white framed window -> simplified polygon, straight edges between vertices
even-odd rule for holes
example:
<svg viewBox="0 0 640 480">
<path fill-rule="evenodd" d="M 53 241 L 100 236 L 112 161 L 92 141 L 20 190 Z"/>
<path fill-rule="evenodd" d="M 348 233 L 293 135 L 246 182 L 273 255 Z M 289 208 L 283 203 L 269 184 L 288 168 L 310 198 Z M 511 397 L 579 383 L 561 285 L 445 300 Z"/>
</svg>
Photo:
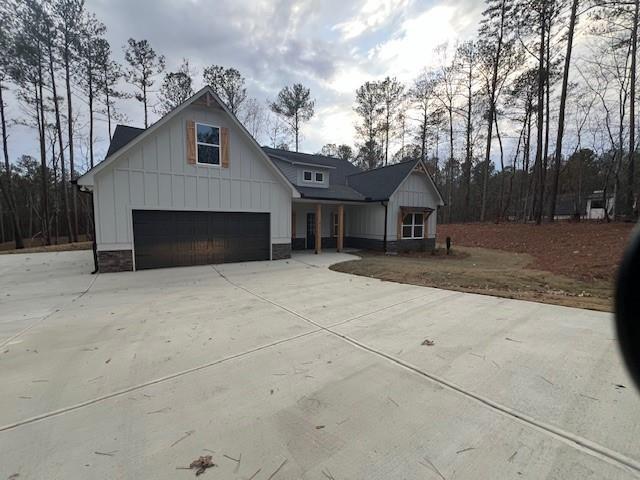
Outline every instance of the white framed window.
<svg viewBox="0 0 640 480">
<path fill-rule="evenodd" d="M 403 216 L 402 225 L 402 239 L 424 239 L 424 215 L 421 213 L 408 213 Z"/>
<path fill-rule="evenodd" d="M 338 237 L 339 223 L 339 217 L 338 213 L 334 212 L 333 214 L 332 212 L 332 228 L 331 233 L 332 231 L 332 237 Z"/>
<path fill-rule="evenodd" d="M 314 171 L 308 170 L 304 170 L 303 173 L 303 181 L 313 183 L 323 183 L 324 181 L 324 172 Z"/>
<path fill-rule="evenodd" d="M 216 166 L 220 166 L 220 128 L 215 126 L 200 123 L 196 123 L 196 163 L 205 165 Z"/>
</svg>

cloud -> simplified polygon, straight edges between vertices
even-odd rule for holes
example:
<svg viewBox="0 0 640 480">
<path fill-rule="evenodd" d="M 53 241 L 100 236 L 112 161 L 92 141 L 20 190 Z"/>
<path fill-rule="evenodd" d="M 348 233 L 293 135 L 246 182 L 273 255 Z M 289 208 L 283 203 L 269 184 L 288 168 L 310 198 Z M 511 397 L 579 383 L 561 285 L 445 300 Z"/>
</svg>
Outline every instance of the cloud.
<svg viewBox="0 0 640 480">
<path fill-rule="evenodd" d="M 123 61 L 122 47 L 129 37 L 148 40 L 157 52 L 166 56 L 168 70 L 175 69 L 185 57 L 197 74 L 193 87 L 200 88 L 203 68 L 214 63 L 238 69 L 246 77 L 249 94 L 261 102 L 274 98 L 280 88 L 298 81 L 310 87 L 316 102 L 316 116 L 304 129 L 304 150 L 318 151 L 324 143 L 355 143 L 353 103 L 356 89 L 365 81 L 393 75 L 408 81 L 431 60 L 431 50 L 437 44 L 464 36 L 477 19 L 479 2 L 471 0 L 266 0 L 221 0 L 214 2 L 203 0 L 86 0 L 86 7 L 107 25 L 107 37 L 117 60 Z M 36 133 L 16 126 L 12 131 L 11 150 L 13 159 L 23 153 L 37 154 Z M 139 127 L 142 123 L 142 105 L 132 99 L 118 101 L 117 108 L 127 116 L 127 123 Z M 107 149 L 106 127 L 101 119 L 96 126 L 102 138 L 95 147 L 101 154 Z M 77 124 L 87 125 L 86 102 L 76 99 Z M 10 112 L 19 112 L 20 108 L 11 101 Z M 121 88 L 132 93 L 133 87 L 123 82 Z M 162 82 L 158 77 L 154 90 Z"/>
<path fill-rule="evenodd" d="M 350 40 L 375 30 L 379 28 L 388 22 L 396 15 L 400 15 L 403 10 L 410 4 L 410 0 L 367 0 L 361 3 L 355 15 L 351 18 L 343 22 L 336 24 L 333 28 L 341 33 L 343 40 Z"/>
</svg>

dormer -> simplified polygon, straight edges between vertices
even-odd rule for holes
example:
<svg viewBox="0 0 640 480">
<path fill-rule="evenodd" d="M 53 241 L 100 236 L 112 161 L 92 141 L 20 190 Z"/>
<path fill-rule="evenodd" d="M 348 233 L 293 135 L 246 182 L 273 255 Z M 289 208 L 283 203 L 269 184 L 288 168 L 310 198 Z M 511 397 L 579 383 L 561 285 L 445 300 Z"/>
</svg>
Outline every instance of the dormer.
<svg viewBox="0 0 640 480">
<path fill-rule="evenodd" d="M 296 163 L 297 177 L 295 183 L 300 186 L 322 188 L 328 188 L 329 186 L 330 167 L 313 164 L 306 164 Z"/>
</svg>

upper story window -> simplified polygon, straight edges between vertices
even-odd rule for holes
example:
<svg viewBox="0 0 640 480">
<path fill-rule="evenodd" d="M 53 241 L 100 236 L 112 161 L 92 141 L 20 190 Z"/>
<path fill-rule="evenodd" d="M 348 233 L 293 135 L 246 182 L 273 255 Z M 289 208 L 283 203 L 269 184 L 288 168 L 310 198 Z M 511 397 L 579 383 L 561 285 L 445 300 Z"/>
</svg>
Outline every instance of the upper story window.
<svg viewBox="0 0 640 480">
<path fill-rule="evenodd" d="M 424 238 L 424 217 L 422 213 L 408 213 L 403 216 L 402 225 L 402 239 L 420 239 Z"/>
<path fill-rule="evenodd" d="M 220 131 L 219 127 L 197 123 L 196 126 L 196 141 L 197 151 L 196 162 L 199 164 L 214 165 L 220 165 Z"/>
<path fill-rule="evenodd" d="M 308 170 L 304 170 L 303 173 L 303 180 L 306 182 L 320 183 L 324 183 L 325 174 L 322 172 Z"/>
</svg>

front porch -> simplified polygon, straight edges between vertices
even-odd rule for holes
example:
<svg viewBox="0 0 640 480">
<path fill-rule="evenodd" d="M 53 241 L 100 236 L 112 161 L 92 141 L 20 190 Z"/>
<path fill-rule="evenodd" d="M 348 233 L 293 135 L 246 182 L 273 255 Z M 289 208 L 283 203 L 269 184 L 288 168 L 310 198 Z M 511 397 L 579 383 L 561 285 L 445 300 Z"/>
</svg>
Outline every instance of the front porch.
<svg viewBox="0 0 640 480">
<path fill-rule="evenodd" d="M 343 252 L 345 245 L 345 203 L 335 203 L 325 201 L 325 202 L 292 202 L 291 235 L 291 244 L 292 250 L 307 250 L 318 254 L 325 250 Z"/>
<path fill-rule="evenodd" d="M 407 251 L 429 251 L 435 249 L 435 216 L 430 216 L 434 210 L 430 208 L 401 206 L 387 202 L 344 202 L 314 199 L 304 199 L 292 202 L 291 235 L 291 250 L 296 251 L 311 251 L 318 254 L 324 251 L 343 252 L 347 248 L 370 250 L 392 253 Z"/>
</svg>

